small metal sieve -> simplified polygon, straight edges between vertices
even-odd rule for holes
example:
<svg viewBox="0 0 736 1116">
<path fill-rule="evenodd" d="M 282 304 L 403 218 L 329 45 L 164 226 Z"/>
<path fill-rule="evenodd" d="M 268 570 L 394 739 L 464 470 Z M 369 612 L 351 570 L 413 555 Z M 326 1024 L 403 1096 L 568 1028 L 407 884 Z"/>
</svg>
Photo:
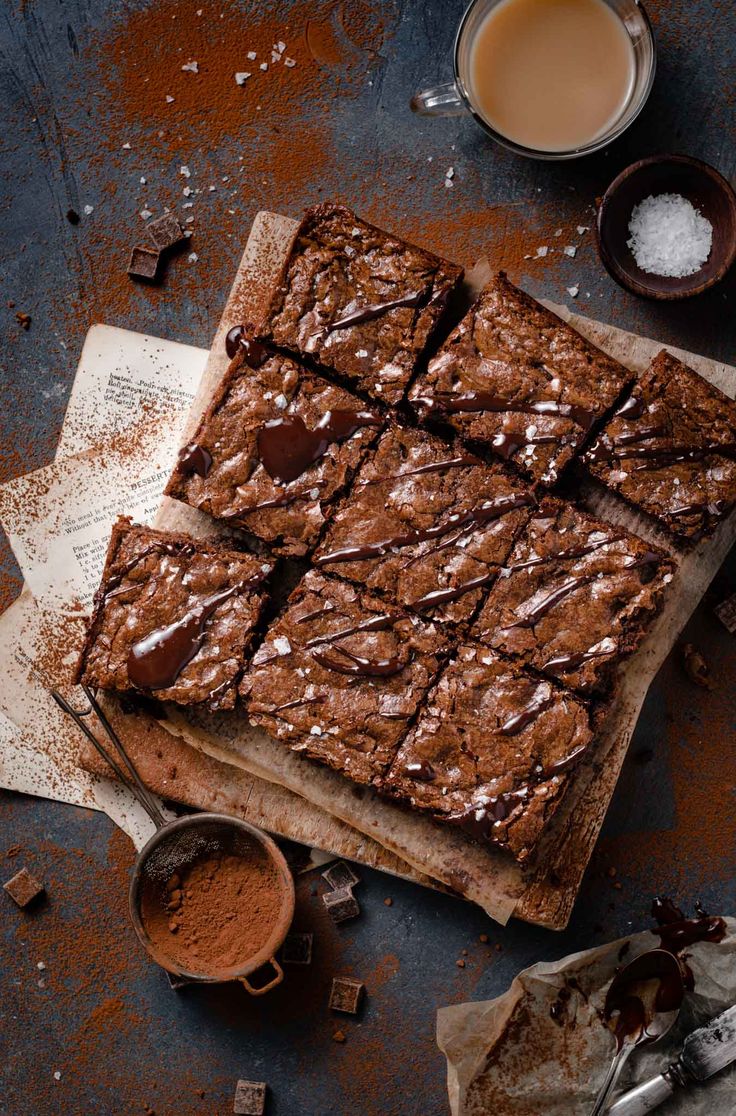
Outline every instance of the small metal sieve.
<svg viewBox="0 0 736 1116">
<path fill-rule="evenodd" d="M 171 973 L 187 980 L 212 983 L 238 980 L 252 996 L 262 995 L 282 982 L 284 974 L 275 956 L 287 933 L 294 915 L 295 895 L 293 880 L 285 858 L 273 840 L 264 832 L 242 820 L 215 813 L 194 814 L 167 822 L 154 795 L 145 787 L 119 737 L 98 702 L 94 691 L 82 685 L 90 707 L 80 713 L 55 691 L 50 691 L 57 703 L 73 720 L 122 781 L 129 787 L 156 826 L 156 831 L 137 856 L 129 890 L 129 906 L 132 923 L 138 938 L 154 961 Z M 174 873 L 183 874 L 198 858 L 214 855 L 232 855 L 272 867 L 279 900 L 279 912 L 267 940 L 258 952 L 229 968 L 218 971 L 186 970 L 150 939 L 143 915 L 143 905 L 160 903 L 163 910 L 169 898 L 166 887 Z M 86 721 L 94 713 L 114 751 L 101 743 Z M 249 978 L 267 966 L 275 974 L 264 983 L 252 983 Z"/>
</svg>

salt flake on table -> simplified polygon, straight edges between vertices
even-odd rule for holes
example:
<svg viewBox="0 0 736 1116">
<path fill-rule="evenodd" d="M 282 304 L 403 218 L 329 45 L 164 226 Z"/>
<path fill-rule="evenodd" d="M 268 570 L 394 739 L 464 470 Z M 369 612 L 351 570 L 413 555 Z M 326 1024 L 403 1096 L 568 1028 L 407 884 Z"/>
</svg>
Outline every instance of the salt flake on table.
<svg viewBox="0 0 736 1116">
<path fill-rule="evenodd" d="M 192 263 L 196 263 L 197 262 L 199 258 L 197 254 L 198 253 L 193 252 L 189 254 L 188 258 L 188 262 Z"/>
<path fill-rule="evenodd" d="M 247 80 L 251 75 L 250 72 L 236 72 L 234 76 L 236 83 L 240 86 L 244 85 Z"/>
<path fill-rule="evenodd" d="M 548 246 L 539 246 L 536 250 L 536 256 L 533 258 L 543 258 L 547 256 L 549 251 Z"/>
<path fill-rule="evenodd" d="M 248 60 L 253 61 L 257 58 L 257 53 L 254 51 L 248 51 L 246 55 L 246 56 Z"/>
<path fill-rule="evenodd" d="M 94 207 L 91 205 L 85 205 L 83 208 L 83 214 L 89 216 L 94 212 Z"/>
<path fill-rule="evenodd" d="M 185 64 L 181 67 L 182 71 L 195 73 L 195 74 L 199 72 L 198 63 L 197 61 L 192 61 Z"/>
<path fill-rule="evenodd" d="M 166 103 L 170 104 L 174 102 L 174 97 L 170 95 L 166 95 L 165 99 Z"/>
<path fill-rule="evenodd" d="M 142 219 L 147 220 L 153 216 L 153 212 L 145 208 L 140 211 L 139 215 Z"/>
<path fill-rule="evenodd" d="M 588 226 L 577 225 L 577 231 L 579 235 L 582 235 L 589 230 Z"/>
<path fill-rule="evenodd" d="M 289 68 L 296 66 L 296 61 L 289 57 L 284 58 L 284 65 Z"/>
<path fill-rule="evenodd" d="M 190 168 L 186 165 L 180 165 L 180 175 L 188 179 L 191 175 Z"/>
<path fill-rule="evenodd" d="M 577 298 L 579 291 L 579 286 L 572 286 L 567 288 L 566 288 L 569 295 L 573 298 Z"/>
<path fill-rule="evenodd" d="M 268 63 L 264 62 L 262 64 L 261 62 L 260 67 L 259 67 L 261 71 L 267 71 L 268 69 Z"/>
<path fill-rule="evenodd" d="M 576 246 L 566 245 L 563 249 L 564 254 L 571 257 L 575 258 L 577 250 Z"/>
</svg>

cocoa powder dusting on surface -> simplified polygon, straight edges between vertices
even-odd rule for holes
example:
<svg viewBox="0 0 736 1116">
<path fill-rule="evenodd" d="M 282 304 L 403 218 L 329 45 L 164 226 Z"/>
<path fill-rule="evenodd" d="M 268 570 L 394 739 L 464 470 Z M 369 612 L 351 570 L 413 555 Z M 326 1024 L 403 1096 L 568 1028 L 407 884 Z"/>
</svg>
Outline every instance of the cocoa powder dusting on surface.
<svg viewBox="0 0 736 1116">
<path fill-rule="evenodd" d="M 275 869 L 266 860 L 226 854 L 217 854 L 199 858 L 179 873 L 173 873 L 163 891 L 149 882 L 143 889 L 141 912 L 143 924 L 157 952 L 172 961 L 185 972 L 213 974 L 242 966 L 266 945 L 276 925 L 281 910 L 282 890 Z"/>
</svg>

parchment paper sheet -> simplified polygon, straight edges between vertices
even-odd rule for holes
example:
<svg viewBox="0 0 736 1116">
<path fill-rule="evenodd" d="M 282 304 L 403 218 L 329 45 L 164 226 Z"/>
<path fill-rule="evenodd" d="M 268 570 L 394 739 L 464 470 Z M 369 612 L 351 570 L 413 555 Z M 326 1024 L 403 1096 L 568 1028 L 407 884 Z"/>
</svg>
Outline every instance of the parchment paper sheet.
<svg viewBox="0 0 736 1116">
<path fill-rule="evenodd" d="M 606 992 L 617 966 L 660 944 L 658 937 L 648 931 L 551 963 L 539 963 L 519 973 L 506 993 L 492 1001 L 458 1004 L 437 1011 L 437 1042 L 447 1059 L 448 1091 L 452 1116 L 588 1116 L 616 1046 L 612 1035 L 602 1024 L 597 1013 L 604 1005 Z M 736 920 L 729 917 L 727 937 L 720 944 L 698 943 L 687 951 L 687 960 L 695 979 L 695 992 L 687 995 L 677 1023 L 661 1042 L 638 1049 L 625 1068 L 616 1095 L 663 1071 L 678 1056 L 685 1035 L 736 1002 Z M 732 1116 L 736 1108 L 736 1067 L 732 1066 L 712 1079 L 707 1086 L 678 1096 L 661 1108 L 669 1116 Z M 566 986 L 571 998 L 565 1004 L 558 1000 L 559 990 Z M 554 1004 L 560 1005 L 560 1022 L 556 1022 L 549 1013 Z M 620 955 L 628 941 L 629 948 L 621 959 Z"/>
<path fill-rule="evenodd" d="M 603 821 L 647 688 L 736 537 L 736 513 L 709 540 L 683 559 L 669 591 L 666 607 L 639 652 L 628 661 L 612 713 L 588 760 L 575 772 L 570 791 L 553 821 L 538 860 L 539 868 L 525 877 L 503 852 L 471 846 L 462 836 L 367 794 L 359 798 L 339 775 L 313 765 L 234 718 L 194 718 L 180 711 L 175 717 L 185 738 L 197 747 L 292 789 L 377 840 L 416 867 L 479 903 L 496 921 L 505 922 L 513 915 L 553 928 L 564 928 Z M 224 341 L 228 329 L 249 318 L 258 320 L 294 234 L 296 222 L 275 213 L 257 215 L 187 423 L 185 437 L 190 437 L 227 365 Z M 607 351 L 633 369 L 643 369 L 662 346 L 658 343 L 570 313 L 563 307 L 551 307 Z M 731 395 L 736 397 L 736 369 L 705 358 L 674 349 L 670 350 Z M 654 531 L 613 496 L 586 495 L 590 507 L 652 539 Z M 200 514 L 182 504 L 165 499 L 155 523 L 173 529 L 186 530 L 199 524 Z M 488 261 L 480 261 L 471 271 L 471 294 L 485 284 L 492 270 Z"/>
</svg>

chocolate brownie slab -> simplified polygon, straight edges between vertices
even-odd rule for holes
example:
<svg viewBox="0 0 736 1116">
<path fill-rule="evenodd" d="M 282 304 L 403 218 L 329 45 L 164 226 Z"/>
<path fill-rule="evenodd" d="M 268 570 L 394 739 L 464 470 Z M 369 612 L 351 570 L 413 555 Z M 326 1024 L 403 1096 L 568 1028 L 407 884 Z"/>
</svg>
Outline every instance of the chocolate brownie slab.
<svg viewBox="0 0 736 1116">
<path fill-rule="evenodd" d="M 167 488 L 167 494 L 251 532 L 280 554 L 302 556 L 315 544 L 331 503 L 347 483 L 384 423 L 377 412 L 346 391 L 305 370 L 300 364 L 254 341 L 250 332 L 242 327 L 229 335 L 234 358 L 190 443 L 183 448 Z"/>
<path fill-rule="evenodd" d="M 307 355 L 325 369 L 389 405 L 398 404 L 450 296 L 463 275 L 462 268 L 366 223 L 342 205 L 327 202 L 305 212 L 269 307 L 260 326 L 260 336 L 295 354 Z"/>
<path fill-rule="evenodd" d="M 634 375 L 595 347 L 561 319 L 509 282 L 502 272 L 487 287 L 412 388 L 409 399 L 420 415 L 450 424 L 466 440 L 493 451 L 545 486 L 552 484 L 583 443 L 592 426 L 611 408 Z"/>
<path fill-rule="evenodd" d="M 380 789 L 407 801 L 416 809 L 430 811 L 438 821 L 458 826 L 476 840 L 504 846 L 521 864 L 528 860 L 548 820 L 559 805 L 571 769 L 581 757 L 593 737 L 590 709 L 575 696 L 507 661 L 488 648 L 467 642 L 442 672 L 414 726 L 409 731 Z"/>
<path fill-rule="evenodd" d="M 533 513 L 516 542 L 505 571 L 492 588 L 471 631 L 472 637 L 507 655 L 516 656 L 530 666 L 583 693 L 609 691 L 621 660 L 639 646 L 660 606 L 666 584 L 671 580 L 674 565 L 666 555 L 620 527 L 614 527 L 558 500 L 547 498 Z"/>
<path fill-rule="evenodd" d="M 629 398 L 611 419 L 584 457 L 584 464 L 599 481 L 626 499 L 631 505 L 653 517 L 679 541 L 689 543 L 711 534 L 736 503 L 736 402 L 663 349 L 640 378 Z"/>
<path fill-rule="evenodd" d="M 340 504 L 315 555 L 315 565 L 380 592 L 400 604 L 440 620 L 463 621 L 472 616 L 482 594 L 495 579 L 535 501 L 524 483 L 500 466 L 488 466 L 464 450 L 453 449 L 425 432 L 393 426 L 385 432 L 357 475 L 349 496 Z"/>
<path fill-rule="evenodd" d="M 184 705 L 202 704 L 212 709 L 230 708 L 235 704 L 237 687 L 265 598 L 264 581 L 272 566 L 251 555 L 181 535 L 138 526 L 123 518 L 113 528 L 102 578 L 75 679 L 93 687 L 127 692 L 136 691 Z"/>
<path fill-rule="evenodd" d="M 423 699 L 437 671 L 445 651 L 446 637 L 432 625 L 393 607 L 343 581 L 310 570 L 292 594 L 284 614 L 272 625 L 243 679 L 240 687 L 251 721 L 298 752 L 342 772 L 355 782 L 368 784 L 385 770 L 394 756 L 408 722 Z"/>
</svg>

